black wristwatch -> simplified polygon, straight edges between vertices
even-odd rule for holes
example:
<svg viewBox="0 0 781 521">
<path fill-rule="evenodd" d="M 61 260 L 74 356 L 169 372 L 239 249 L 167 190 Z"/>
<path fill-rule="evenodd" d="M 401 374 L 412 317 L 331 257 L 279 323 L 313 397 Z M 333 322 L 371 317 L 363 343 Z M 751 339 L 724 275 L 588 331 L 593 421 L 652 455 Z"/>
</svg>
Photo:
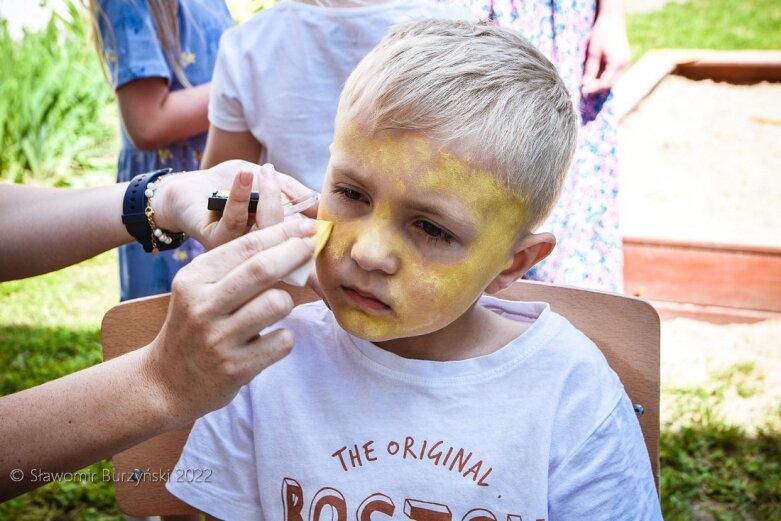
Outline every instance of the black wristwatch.
<svg viewBox="0 0 781 521">
<path fill-rule="evenodd" d="M 122 221 L 125 225 L 129 234 L 135 238 L 143 247 L 146 252 L 152 252 L 155 247 L 161 251 L 175 249 L 184 242 L 184 235 L 179 239 L 167 244 L 157 241 L 153 245 L 152 231 L 145 213 L 147 205 L 147 198 L 145 194 L 148 185 L 160 177 L 172 172 L 172 168 L 166 168 L 138 175 L 132 179 L 127 188 L 124 196 Z"/>
</svg>

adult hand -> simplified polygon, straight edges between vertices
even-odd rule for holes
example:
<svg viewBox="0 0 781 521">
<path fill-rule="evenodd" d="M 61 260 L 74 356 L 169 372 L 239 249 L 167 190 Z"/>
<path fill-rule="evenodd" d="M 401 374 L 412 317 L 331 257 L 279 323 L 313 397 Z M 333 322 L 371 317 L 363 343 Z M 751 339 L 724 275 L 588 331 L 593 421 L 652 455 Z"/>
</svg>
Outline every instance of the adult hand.
<svg viewBox="0 0 781 521">
<path fill-rule="evenodd" d="M 241 386 L 247 383 L 262 370 L 285 356 L 292 348 L 295 339 L 290 331 L 282 329 L 260 336 L 259 331 L 279 321 L 293 309 L 293 301 L 289 294 L 271 286 L 310 259 L 315 245 L 309 237 L 314 229 L 314 221 L 298 218 L 241 237 L 200 256 L 179 272 L 173 281 L 171 301 L 165 323 L 157 337 L 146 349 L 145 369 L 150 381 L 155 382 L 167 414 L 183 423 L 226 404 L 235 396 Z"/>
<path fill-rule="evenodd" d="M 275 171 L 271 165 L 260 166 L 246 161 L 232 160 L 217 165 L 207 170 L 183 173 L 167 178 L 161 183 L 154 200 L 156 224 L 161 228 L 173 232 L 183 231 L 200 242 L 208 249 L 225 243 L 250 231 L 271 225 L 282 220 L 269 217 L 267 205 L 262 203 L 266 194 L 273 192 L 279 196 L 280 191 L 288 200 L 308 195 L 312 191 L 291 177 Z M 230 186 L 230 195 L 222 214 L 207 209 L 208 198 L 213 192 Z M 261 211 L 254 215 L 247 212 L 248 205 L 253 186 L 261 195 Z M 307 212 L 314 216 L 315 208 Z"/>
<path fill-rule="evenodd" d="M 151 344 L 111 360 L 0 399 L 0 502 L 42 484 L 32 479 L 32 468 L 48 472 L 72 471 L 165 432 L 176 429 L 229 402 L 242 386 L 263 369 L 286 355 L 293 344 L 292 333 L 282 330 L 259 337 L 258 332 L 284 317 L 293 308 L 289 294 L 272 288 L 275 282 L 311 258 L 313 221 L 301 218 L 249 234 L 196 258 L 176 275 L 166 323 Z M 109 223 L 115 199 L 96 215 Z M 72 206 L 68 198 L 56 216 L 65 219 Z M 12 469 L 20 469 L 25 476 L 21 481 L 13 479 Z M 93 197 L 95 190 L 86 190 L 83 197 Z M 84 206 L 84 201 L 77 199 L 76 209 Z M 115 192 L 110 186 L 103 195 Z M 31 190 L 31 196 L 41 191 Z"/>
<path fill-rule="evenodd" d="M 629 64 L 631 59 L 631 53 L 627 37 L 623 9 L 619 6 L 603 7 L 609 2 L 600 2 L 600 9 L 592 29 L 592 34 L 588 47 L 581 90 L 583 95 L 587 95 L 608 90 L 614 86 L 620 75 Z"/>
</svg>

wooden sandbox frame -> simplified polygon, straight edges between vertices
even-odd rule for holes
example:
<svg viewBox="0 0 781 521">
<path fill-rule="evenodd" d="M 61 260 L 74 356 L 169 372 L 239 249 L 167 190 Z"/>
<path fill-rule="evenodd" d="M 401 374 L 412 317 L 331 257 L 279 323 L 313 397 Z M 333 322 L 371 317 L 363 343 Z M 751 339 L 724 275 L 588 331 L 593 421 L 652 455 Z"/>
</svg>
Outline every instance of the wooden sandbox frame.
<svg viewBox="0 0 781 521">
<path fill-rule="evenodd" d="M 701 243 L 624 236 L 624 280 L 626 293 L 649 298 L 663 318 L 686 317 L 717 323 L 752 322 L 781 317 L 781 248 L 728 244 Z M 781 82 L 781 51 L 654 50 L 647 53 L 628 71 L 614 89 L 617 117 L 622 120 L 670 73 L 693 79 L 710 79 L 740 84 L 749 84 L 764 81 Z M 773 119 L 772 124 L 781 124 Z"/>
</svg>

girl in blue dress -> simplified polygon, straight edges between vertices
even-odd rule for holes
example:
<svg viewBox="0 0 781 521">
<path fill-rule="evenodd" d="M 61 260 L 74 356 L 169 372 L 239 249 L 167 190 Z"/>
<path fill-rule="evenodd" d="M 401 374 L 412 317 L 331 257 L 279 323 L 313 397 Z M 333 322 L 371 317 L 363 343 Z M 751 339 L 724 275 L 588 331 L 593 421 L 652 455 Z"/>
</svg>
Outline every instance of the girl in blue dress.
<svg viewBox="0 0 781 521">
<path fill-rule="evenodd" d="M 224 30 L 234 24 L 224 0 L 91 0 L 90 5 L 99 52 L 116 93 L 121 119 L 121 149 L 118 161 L 117 181 L 128 181 L 138 174 L 169 167 L 176 171 L 198 169 L 206 141 L 209 84 L 217 55 L 219 39 Z M 189 240 L 176 250 L 161 252 L 156 256 L 146 253 L 138 243 L 122 246 L 119 251 L 121 300 L 169 292 L 172 280 L 177 271 L 204 250 L 196 241 Z"/>
</svg>

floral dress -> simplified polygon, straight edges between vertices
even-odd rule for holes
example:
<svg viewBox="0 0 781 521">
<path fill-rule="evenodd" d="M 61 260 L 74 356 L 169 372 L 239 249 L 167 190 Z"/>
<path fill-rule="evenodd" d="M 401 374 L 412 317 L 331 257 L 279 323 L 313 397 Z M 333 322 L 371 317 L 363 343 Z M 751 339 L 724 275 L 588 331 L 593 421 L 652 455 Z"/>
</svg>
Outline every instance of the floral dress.
<svg viewBox="0 0 781 521">
<path fill-rule="evenodd" d="M 104 54 L 114 90 L 137 79 L 157 77 L 167 79 L 170 91 L 186 88 L 179 82 L 165 57 L 147 3 L 143 1 L 101 0 L 101 7 L 105 15 L 98 18 Z M 178 11 L 181 53 L 180 59 L 188 80 L 193 86 L 210 82 L 217 55 L 221 33 L 234 23 L 224 0 L 179 0 Z M 202 246 L 193 240 L 189 240 L 176 250 L 161 252 L 157 257 L 145 252 L 139 243 L 122 246 L 119 250 L 121 300 L 169 292 L 172 280 L 177 271 L 203 250 Z M 139 174 L 169 167 L 175 171 L 197 170 L 205 147 L 206 133 L 151 151 L 138 150 L 121 127 L 121 149 L 118 161 L 117 182 L 127 181 Z"/>
<path fill-rule="evenodd" d="M 596 12 L 597 2 L 592 0 L 448 0 L 451 4 L 467 6 L 481 19 L 491 19 L 498 25 L 516 29 L 536 45 L 555 65 L 580 108 L 581 117 L 577 150 L 560 199 L 552 214 L 540 230 L 553 232 L 558 242 L 552 254 L 528 273 L 526 278 L 560 284 L 621 292 L 623 288 L 623 257 L 618 212 L 617 121 L 612 108 L 612 94 L 581 96 L 580 91 L 587 48 Z"/>
</svg>

